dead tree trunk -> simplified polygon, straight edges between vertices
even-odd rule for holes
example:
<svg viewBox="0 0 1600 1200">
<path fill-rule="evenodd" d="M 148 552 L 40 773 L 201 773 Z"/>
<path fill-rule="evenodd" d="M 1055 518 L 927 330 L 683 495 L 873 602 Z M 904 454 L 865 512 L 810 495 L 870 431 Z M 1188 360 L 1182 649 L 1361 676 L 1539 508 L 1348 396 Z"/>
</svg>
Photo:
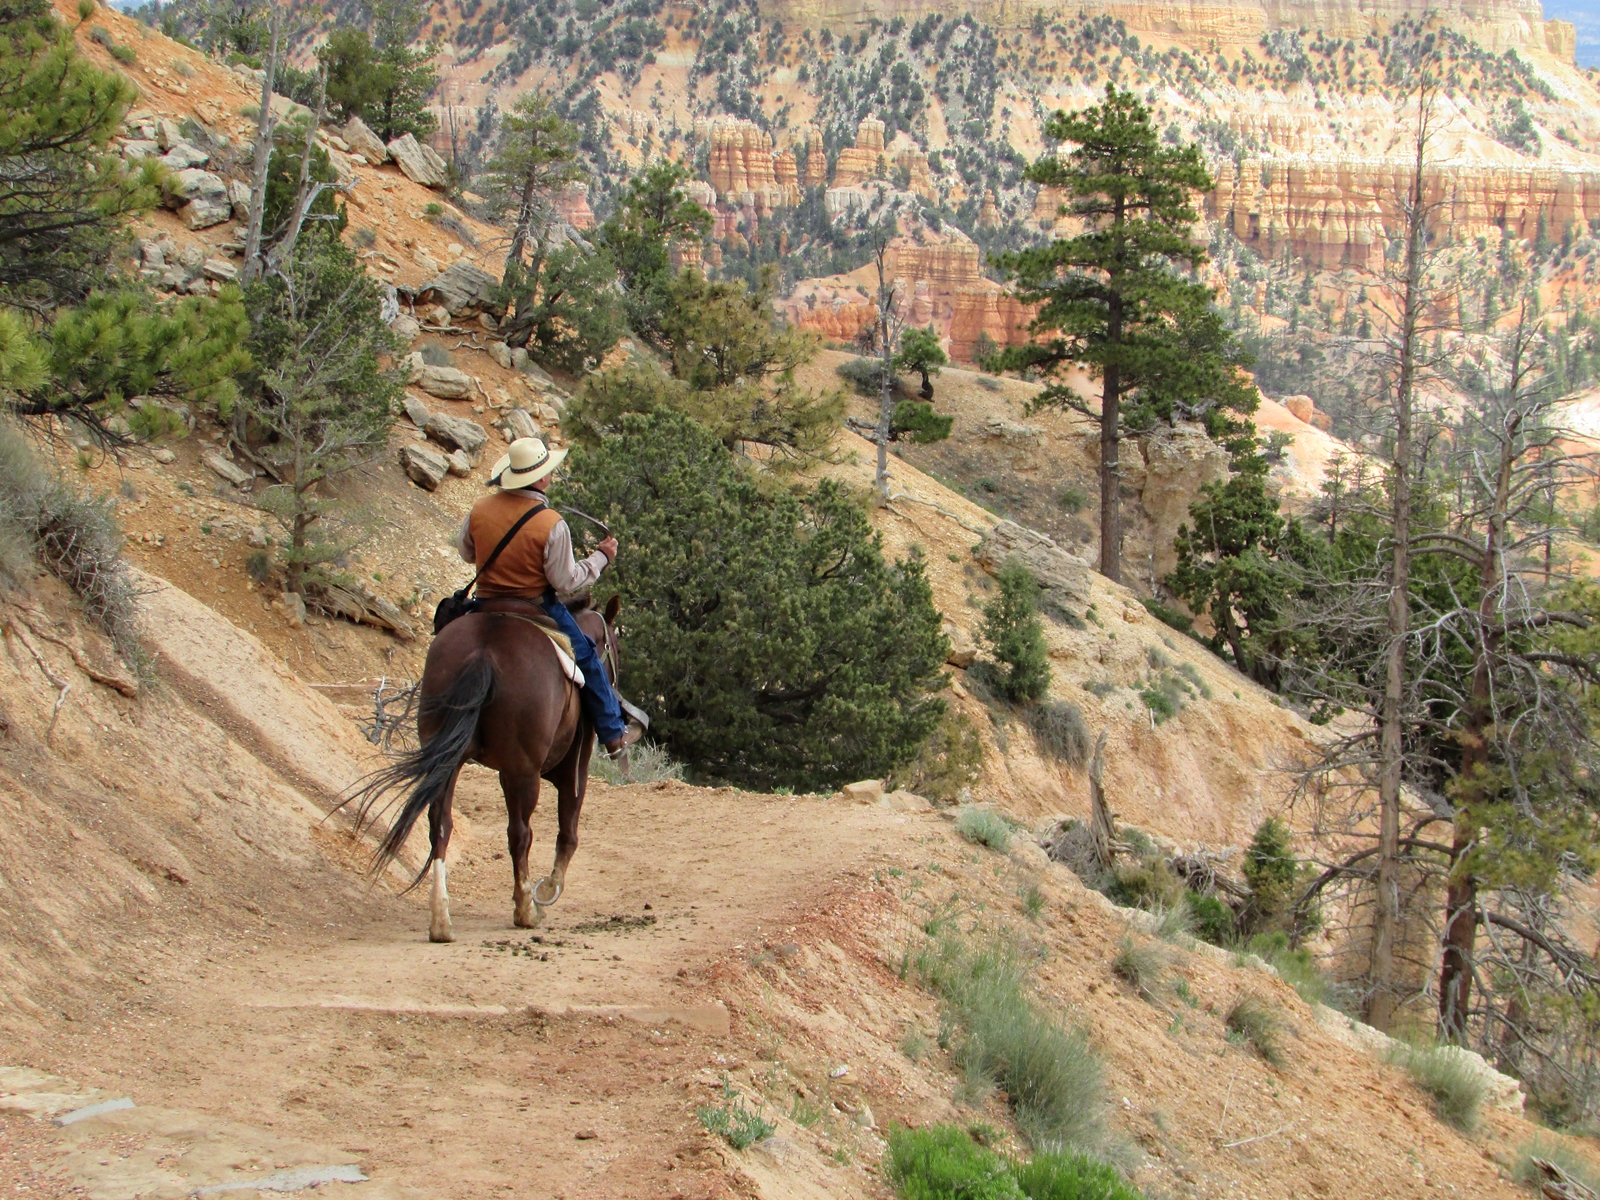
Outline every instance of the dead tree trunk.
<svg viewBox="0 0 1600 1200">
<path fill-rule="evenodd" d="M 273 148 L 276 120 L 272 105 L 273 90 L 279 62 L 283 19 L 281 10 L 274 5 L 272 12 L 269 54 L 264 67 L 256 135 L 254 140 L 250 196 L 246 224 L 243 261 L 239 275 L 240 284 L 247 285 L 260 276 L 264 267 L 261 249 L 267 180 Z"/>
</svg>

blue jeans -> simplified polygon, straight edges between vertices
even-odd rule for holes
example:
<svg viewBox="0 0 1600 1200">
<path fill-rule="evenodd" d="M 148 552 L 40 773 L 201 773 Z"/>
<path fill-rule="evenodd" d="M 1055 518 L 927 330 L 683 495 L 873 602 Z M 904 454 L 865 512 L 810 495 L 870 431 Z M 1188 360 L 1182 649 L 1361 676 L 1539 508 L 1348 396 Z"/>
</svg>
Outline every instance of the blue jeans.
<svg viewBox="0 0 1600 1200">
<path fill-rule="evenodd" d="M 591 720 L 602 747 L 623 736 L 627 726 L 617 697 L 594 643 L 578 624 L 567 608 L 550 592 L 540 600 L 544 611 L 571 642 L 576 662 L 587 682 L 580 692 L 580 699 L 585 715 Z"/>
</svg>

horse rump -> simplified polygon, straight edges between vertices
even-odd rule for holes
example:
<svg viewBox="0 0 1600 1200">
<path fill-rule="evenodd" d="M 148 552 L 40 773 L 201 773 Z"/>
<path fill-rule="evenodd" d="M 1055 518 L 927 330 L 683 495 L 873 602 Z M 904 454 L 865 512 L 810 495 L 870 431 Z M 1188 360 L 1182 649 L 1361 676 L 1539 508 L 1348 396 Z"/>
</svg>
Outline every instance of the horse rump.
<svg viewBox="0 0 1600 1200">
<path fill-rule="evenodd" d="M 465 663 L 445 692 L 424 698 L 420 707 L 419 726 L 438 721 L 434 735 L 416 749 L 360 781 L 360 787 L 338 807 L 356 802 L 358 831 L 389 809 L 383 798 L 400 789 L 409 789 L 389 828 L 375 852 L 371 870 L 375 876 L 397 858 L 419 816 L 443 803 L 453 778 L 473 746 L 480 711 L 494 697 L 495 675 L 492 663 L 481 655 Z M 415 887 L 426 875 L 433 857 L 431 853 L 409 887 Z"/>
</svg>

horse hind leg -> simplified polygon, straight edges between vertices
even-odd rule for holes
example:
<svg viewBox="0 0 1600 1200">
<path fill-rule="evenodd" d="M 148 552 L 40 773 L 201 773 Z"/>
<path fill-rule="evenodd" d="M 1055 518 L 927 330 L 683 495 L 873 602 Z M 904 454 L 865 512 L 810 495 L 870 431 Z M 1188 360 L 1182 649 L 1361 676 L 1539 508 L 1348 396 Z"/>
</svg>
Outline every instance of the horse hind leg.
<svg viewBox="0 0 1600 1200">
<path fill-rule="evenodd" d="M 453 777 L 441 800 L 429 808 L 432 881 L 430 896 L 429 941 L 436 943 L 448 943 L 454 941 L 453 926 L 450 915 L 447 881 L 446 855 L 453 824 L 452 817 L 453 794 L 460 768 Z"/>
<path fill-rule="evenodd" d="M 578 825 L 586 790 L 589 757 L 594 737 L 581 729 L 572 751 L 550 778 L 558 790 L 558 833 L 552 872 L 534 888 L 533 898 L 540 910 L 557 902 L 563 892 L 566 872 L 578 846 Z"/>
<path fill-rule="evenodd" d="M 540 783 L 537 775 L 530 777 L 501 774 L 501 785 L 507 808 L 508 823 L 507 828 L 508 848 L 513 874 L 514 925 L 519 928 L 535 928 L 540 922 L 542 914 L 533 901 L 534 888 L 528 863 L 531 844 L 530 819 L 537 805 Z"/>
</svg>

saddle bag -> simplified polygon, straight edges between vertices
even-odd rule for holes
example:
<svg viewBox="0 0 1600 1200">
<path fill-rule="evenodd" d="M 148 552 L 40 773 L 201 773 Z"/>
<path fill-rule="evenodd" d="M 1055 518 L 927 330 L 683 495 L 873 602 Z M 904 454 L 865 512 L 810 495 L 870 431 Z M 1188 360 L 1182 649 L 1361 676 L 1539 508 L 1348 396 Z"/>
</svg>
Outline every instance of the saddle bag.
<svg viewBox="0 0 1600 1200">
<path fill-rule="evenodd" d="M 540 501 L 522 515 L 510 528 L 466 586 L 441 600 L 435 610 L 433 628 L 436 635 L 451 622 L 476 610 L 478 603 L 470 594 L 484 573 L 490 569 L 498 557 L 508 546 L 524 524 L 548 506 Z"/>
</svg>

